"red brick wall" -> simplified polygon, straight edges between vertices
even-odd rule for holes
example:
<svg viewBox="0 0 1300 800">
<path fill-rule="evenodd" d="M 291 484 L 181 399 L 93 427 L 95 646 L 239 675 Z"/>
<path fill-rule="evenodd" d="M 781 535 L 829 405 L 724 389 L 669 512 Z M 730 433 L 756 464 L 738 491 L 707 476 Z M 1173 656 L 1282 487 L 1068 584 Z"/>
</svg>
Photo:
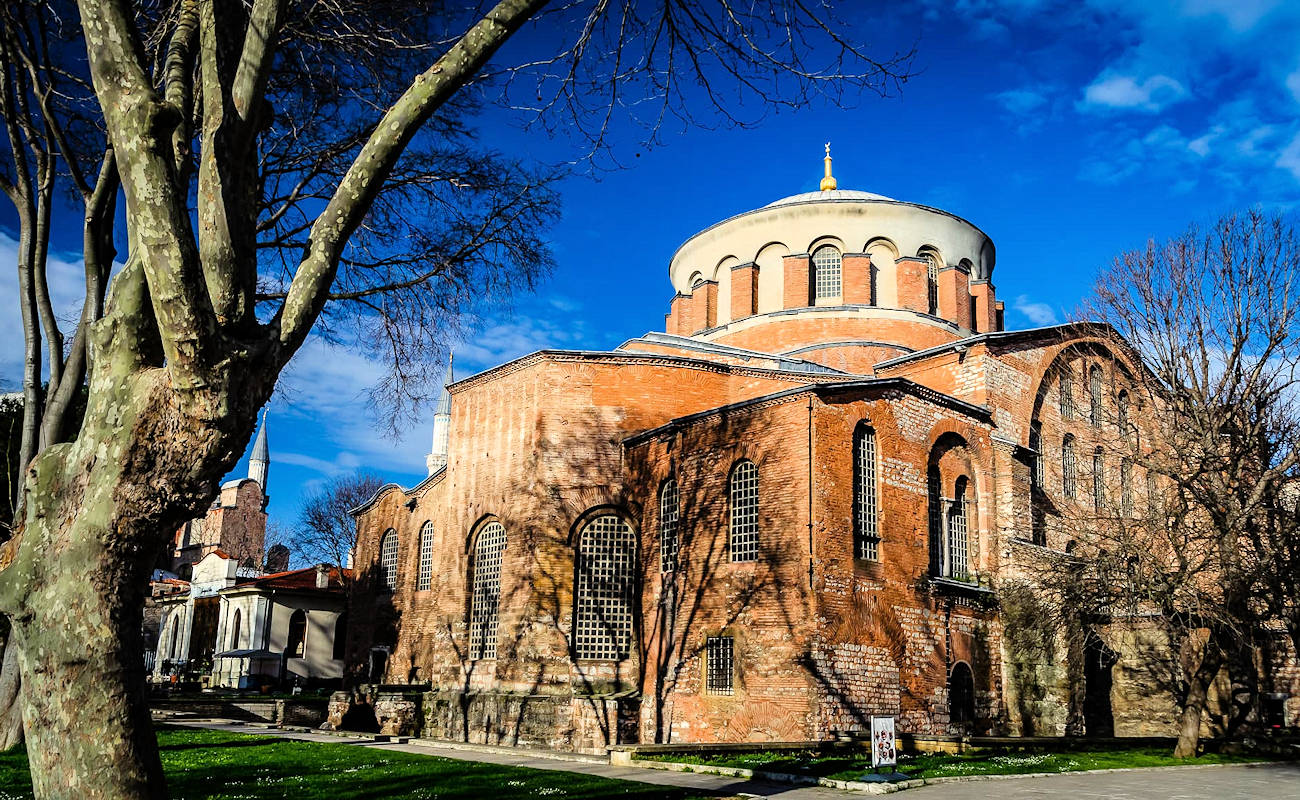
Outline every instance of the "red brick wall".
<svg viewBox="0 0 1300 800">
<path fill-rule="evenodd" d="M 873 304 L 872 287 L 872 274 L 873 270 L 869 256 L 865 254 L 845 253 L 842 258 L 843 301 L 847 304 Z"/>
<path fill-rule="evenodd" d="M 896 263 L 896 271 L 898 306 L 904 309 L 928 313 L 927 262 L 923 259 L 915 257 L 902 257 Z"/>
<path fill-rule="evenodd" d="M 732 268 L 730 292 L 730 315 L 732 320 L 739 320 L 757 313 L 758 277 L 758 265 L 752 263 L 742 264 Z"/>
<path fill-rule="evenodd" d="M 807 307 L 811 304 L 811 294 L 810 279 L 811 265 L 810 256 L 806 254 L 784 256 L 783 308 L 787 309 Z"/>
<path fill-rule="evenodd" d="M 968 270 L 961 266 L 948 266 L 940 269 L 938 279 L 939 317 L 958 323 L 959 328 L 970 330 L 971 314 Z"/>
</svg>

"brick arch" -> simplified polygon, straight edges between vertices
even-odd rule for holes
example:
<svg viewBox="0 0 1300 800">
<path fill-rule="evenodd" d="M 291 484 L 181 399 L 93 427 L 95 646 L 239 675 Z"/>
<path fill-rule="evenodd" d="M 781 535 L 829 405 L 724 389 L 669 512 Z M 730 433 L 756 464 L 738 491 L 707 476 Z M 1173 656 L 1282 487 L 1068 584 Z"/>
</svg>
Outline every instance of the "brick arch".
<svg viewBox="0 0 1300 800">
<path fill-rule="evenodd" d="M 825 245 L 830 245 L 837 248 L 843 255 L 847 250 L 847 246 L 844 240 L 839 237 L 832 234 L 823 234 L 814 238 L 808 245 L 805 252 L 811 254 L 817 249 Z"/>
<path fill-rule="evenodd" d="M 1129 354 L 1116 350 L 1105 338 L 1090 336 L 1076 339 L 1055 346 L 1051 358 L 1044 361 L 1045 365 L 1031 375 L 1031 385 L 1036 386 L 1031 410 L 1030 421 L 1038 421 L 1041 417 L 1042 406 L 1053 382 L 1058 378 L 1063 364 L 1068 360 L 1085 356 L 1104 357 L 1122 370 L 1130 379 L 1144 369 Z M 1027 447 L 1032 425 L 1025 428 L 1023 445 Z M 1075 390 L 1086 389 L 1086 375 L 1080 375 L 1081 383 Z M 1129 391 L 1131 402 L 1137 403 L 1138 399 L 1135 392 Z M 1076 402 L 1083 396 L 1076 394 Z"/>
</svg>

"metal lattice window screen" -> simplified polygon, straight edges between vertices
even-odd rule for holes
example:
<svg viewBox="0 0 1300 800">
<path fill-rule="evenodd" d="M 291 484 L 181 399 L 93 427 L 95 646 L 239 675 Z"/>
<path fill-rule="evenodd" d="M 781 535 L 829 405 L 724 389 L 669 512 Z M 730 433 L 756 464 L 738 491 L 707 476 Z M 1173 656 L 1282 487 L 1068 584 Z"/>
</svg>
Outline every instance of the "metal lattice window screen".
<svg viewBox="0 0 1300 800">
<path fill-rule="evenodd" d="M 1062 445 L 1062 492 L 1067 499 L 1075 499 L 1077 494 L 1077 459 L 1073 437 L 1067 436 Z"/>
<path fill-rule="evenodd" d="M 1132 470 L 1130 461 L 1127 458 L 1121 459 L 1120 472 L 1121 510 L 1124 517 L 1131 517 L 1133 513 L 1133 501 L 1131 479 L 1131 474 Z"/>
<path fill-rule="evenodd" d="M 1091 425 L 1100 425 L 1102 418 L 1102 372 L 1100 367 L 1094 365 L 1089 372 L 1090 418 Z"/>
<path fill-rule="evenodd" d="M 575 624 L 574 648 L 577 659 L 625 659 L 629 655 L 633 620 L 633 584 L 635 564 L 635 536 L 629 525 L 617 515 L 604 515 L 596 518 L 585 526 L 580 536 L 577 563 L 577 612 Z"/>
<path fill-rule="evenodd" d="M 1069 420 L 1074 418 L 1074 403 L 1072 374 L 1068 371 L 1061 373 L 1059 384 L 1059 393 L 1060 415 L 1062 419 Z"/>
<path fill-rule="evenodd" d="M 390 529 L 381 537 L 380 552 L 380 580 L 382 588 L 390 591 L 396 589 L 398 558 L 398 536 L 395 530 Z"/>
<path fill-rule="evenodd" d="M 1104 468 L 1103 455 L 1099 447 L 1094 453 L 1092 461 L 1092 489 L 1094 510 L 1100 512 L 1104 505 Z"/>
<path fill-rule="evenodd" d="M 503 525 L 496 521 L 485 524 L 477 538 L 473 558 L 470 643 L 470 658 L 475 659 L 492 659 L 496 657 L 500 594 L 500 577 L 503 553 L 506 545 L 506 533 Z"/>
<path fill-rule="evenodd" d="M 713 695 L 734 695 L 734 637 L 708 637 L 706 641 L 705 656 L 706 682 L 706 693 Z"/>
<path fill-rule="evenodd" d="M 840 252 L 834 247 L 828 245 L 818 248 L 815 252 L 812 259 L 814 271 L 816 299 L 839 298 L 842 294 L 842 257 Z"/>
<path fill-rule="evenodd" d="M 933 254 L 926 253 L 923 256 L 927 263 L 927 303 L 928 313 L 934 315 L 938 315 L 938 277 L 939 271 L 937 259 Z"/>
<path fill-rule="evenodd" d="M 1129 396 L 1126 390 L 1118 393 L 1117 402 L 1117 425 L 1120 436 L 1127 441 L 1129 437 Z"/>
<path fill-rule="evenodd" d="M 423 591 L 431 589 L 432 571 L 434 530 L 431 521 L 426 521 L 420 530 L 419 543 L 419 558 L 417 574 L 417 591 Z"/>
<path fill-rule="evenodd" d="M 949 530 L 949 575 L 958 578 L 965 578 L 968 573 L 968 528 L 966 488 L 963 480 L 959 479 L 957 487 L 956 496 L 951 503 L 948 522 Z"/>
<path fill-rule="evenodd" d="M 1032 488 L 1042 489 L 1043 485 L 1042 431 L 1039 422 L 1032 422 L 1029 437 L 1029 447 L 1032 452 L 1031 473 Z"/>
<path fill-rule="evenodd" d="M 759 545 L 758 482 L 758 469 L 751 461 L 742 461 L 733 470 L 730 481 L 730 518 L 729 541 L 730 561 L 735 562 L 756 561 L 758 554 Z"/>
<path fill-rule="evenodd" d="M 676 571 L 678 564 L 679 538 L 679 491 L 676 481 L 670 479 L 662 487 L 660 499 L 660 535 L 661 569 L 665 572 Z"/>
<path fill-rule="evenodd" d="M 858 431 L 855 444 L 856 461 L 855 468 L 856 485 L 855 500 L 855 527 L 856 539 L 855 556 L 861 559 L 878 560 L 879 520 L 876 435 L 872 428 L 864 427 Z"/>
<path fill-rule="evenodd" d="M 942 573 L 943 551 L 943 533 L 942 529 L 943 519 L 941 489 L 941 480 L 937 469 L 931 469 L 927 475 L 928 493 L 929 523 L 929 558 L 931 574 L 938 575 Z"/>
</svg>

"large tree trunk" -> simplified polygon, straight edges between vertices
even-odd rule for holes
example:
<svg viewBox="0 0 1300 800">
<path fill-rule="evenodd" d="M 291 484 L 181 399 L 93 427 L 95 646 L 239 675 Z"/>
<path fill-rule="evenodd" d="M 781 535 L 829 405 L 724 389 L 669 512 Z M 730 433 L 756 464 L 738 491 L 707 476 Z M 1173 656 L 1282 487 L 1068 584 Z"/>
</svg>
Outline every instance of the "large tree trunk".
<svg viewBox="0 0 1300 800">
<path fill-rule="evenodd" d="M 3 656 L 0 660 L 0 752 L 10 749 L 23 741 L 23 728 L 20 668 L 17 646 L 13 639 L 8 619 L 0 618 L 0 623 L 5 629 L 3 648 Z"/>
<path fill-rule="evenodd" d="M 1203 715 L 1208 703 L 1209 690 L 1222 665 L 1223 657 L 1217 642 L 1212 637 L 1200 643 L 1200 659 L 1195 669 L 1191 670 L 1188 677 L 1188 693 L 1179 717 L 1178 736 L 1173 755 L 1177 758 L 1189 758 L 1197 756 Z M 1188 637 L 1194 639 L 1200 637 Z"/>
</svg>

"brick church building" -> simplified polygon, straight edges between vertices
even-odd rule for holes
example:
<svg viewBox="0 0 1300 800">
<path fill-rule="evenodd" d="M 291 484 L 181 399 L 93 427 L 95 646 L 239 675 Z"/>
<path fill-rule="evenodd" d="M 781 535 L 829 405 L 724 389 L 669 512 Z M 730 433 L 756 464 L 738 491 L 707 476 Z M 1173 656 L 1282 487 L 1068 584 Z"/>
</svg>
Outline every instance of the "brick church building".
<svg viewBox="0 0 1300 800">
<path fill-rule="evenodd" d="M 452 384 L 439 411 L 429 477 L 410 489 L 389 484 L 358 510 L 358 583 L 347 659 L 364 682 L 420 685 L 424 736 L 587 749 L 615 742 L 812 741 L 864 730 L 873 714 L 894 715 L 901 730 L 916 733 L 1147 733 L 1149 719 L 1111 702 L 1125 691 L 1123 672 L 1099 654 L 1092 673 L 1062 664 L 1031 664 L 1043 689 L 1028 697 L 1009 667 L 996 590 L 1002 580 L 1070 544 L 1061 509 L 1132 491 L 1117 465 L 1103 466 L 1090 455 L 1100 427 L 1127 412 L 1129 364 L 1082 324 L 1008 332 L 994 286 L 995 244 L 971 222 L 939 209 L 836 187 L 828 153 L 821 190 L 785 198 L 714 224 L 685 241 L 668 262 L 673 294 L 664 333 L 648 333 L 609 351 L 542 350 Z"/>
</svg>

